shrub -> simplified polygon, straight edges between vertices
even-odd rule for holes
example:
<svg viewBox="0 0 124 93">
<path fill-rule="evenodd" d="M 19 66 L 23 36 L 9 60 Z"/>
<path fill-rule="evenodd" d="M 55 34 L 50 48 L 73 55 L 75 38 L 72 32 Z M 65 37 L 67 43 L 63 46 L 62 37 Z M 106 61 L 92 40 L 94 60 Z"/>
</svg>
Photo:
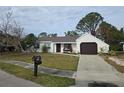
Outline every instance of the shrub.
<svg viewBox="0 0 124 93">
<path fill-rule="evenodd" d="M 110 45 L 110 50 L 118 51 L 122 50 L 122 46 L 121 46 L 117 44 L 112 44 L 114 45 Z"/>
<path fill-rule="evenodd" d="M 43 45 L 42 48 L 42 52 L 47 53 L 48 51 L 48 47 L 45 45 Z"/>
<path fill-rule="evenodd" d="M 110 50 L 109 53 L 109 55 L 114 56 L 116 55 L 116 52 L 114 50 Z"/>
<path fill-rule="evenodd" d="M 104 53 L 104 49 L 102 48 L 100 48 L 100 52 L 99 53 L 100 55 Z"/>
</svg>

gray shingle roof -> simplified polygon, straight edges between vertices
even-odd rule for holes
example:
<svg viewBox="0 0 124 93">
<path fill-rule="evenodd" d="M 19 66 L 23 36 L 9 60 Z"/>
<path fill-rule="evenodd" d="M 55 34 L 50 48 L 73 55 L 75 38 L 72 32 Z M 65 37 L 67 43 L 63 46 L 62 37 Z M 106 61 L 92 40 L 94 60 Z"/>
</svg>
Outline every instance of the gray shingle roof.
<svg viewBox="0 0 124 93">
<path fill-rule="evenodd" d="M 59 42 L 75 42 L 76 40 L 79 36 L 60 36 L 58 37 L 42 37 L 38 40 L 41 41 L 46 41 Z"/>
</svg>

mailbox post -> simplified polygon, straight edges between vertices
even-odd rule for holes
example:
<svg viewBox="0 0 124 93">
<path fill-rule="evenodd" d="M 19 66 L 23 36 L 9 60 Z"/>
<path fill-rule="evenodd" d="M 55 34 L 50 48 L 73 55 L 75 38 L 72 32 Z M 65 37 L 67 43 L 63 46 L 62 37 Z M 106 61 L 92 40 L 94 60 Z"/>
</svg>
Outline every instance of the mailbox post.
<svg viewBox="0 0 124 93">
<path fill-rule="evenodd" d="M 34 76 L 37 76 L 38 65 L 34 63 Z"/>
<path fill-rule="evenodd" d="M 38 66 L 40 64 L 42 64 L 42 60 L 40 55 L 36 54 L 38 55 L 34 55 L 32 58 L 33 63 L 34 61 L 34 76 L 36 76 L 37 78 Z M 35 53 L 36 53 L 38 48 L 39 48 L 39 42 L 37 40 L 34 44 Z"/>
<path fill-rule="evenodd" d="M 34 76 L 36 76 L 37 78 L 38 66 L 38 65 L 42 63 L 41 56 L 40 55 L 36 55 L 32 57 L 32 59 L 34 62 Z"/>
</svg>

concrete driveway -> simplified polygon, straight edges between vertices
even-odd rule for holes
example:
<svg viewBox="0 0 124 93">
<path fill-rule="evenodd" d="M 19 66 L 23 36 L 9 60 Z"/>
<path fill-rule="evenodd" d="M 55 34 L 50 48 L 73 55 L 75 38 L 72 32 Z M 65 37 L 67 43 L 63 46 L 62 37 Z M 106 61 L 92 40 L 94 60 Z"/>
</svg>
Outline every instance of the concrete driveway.
<svg viewBox="0 0 124 93">
<path fill-rule="evenodd" d="M 14 76 L 5 72 L 0 70 L 0 87 L 42 87 L 40 85 L 27 80 L 22 79 Z"/>
<path fill-rule="evenodd" d="M 78 67 L 76 79 L 76 86 L 82 87 L 93 86 L 123 86 L 124 88 L 124 75 L 116 71 L 116 69 L 115 69 L 110 65 L 104 61 L 105 60 L 100 57 L 101 56 L 95 55 L 80 55 L 80 57 Z"/>
</svg>

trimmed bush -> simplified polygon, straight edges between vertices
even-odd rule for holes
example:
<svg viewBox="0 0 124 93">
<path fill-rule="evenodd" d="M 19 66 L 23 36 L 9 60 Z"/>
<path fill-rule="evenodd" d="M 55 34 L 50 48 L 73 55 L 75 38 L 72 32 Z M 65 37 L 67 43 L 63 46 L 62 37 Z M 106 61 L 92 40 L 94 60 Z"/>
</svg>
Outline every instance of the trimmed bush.
<svg viewBox="0 0 124 93">
<path fill-rule="evenodd" d="M 43 53 L 47 53 L 48 51 L 48 47 L 45 45 L 42 46 L 42 51 Z"/>
<path fill-rule="evenodd" d="M 100 52 L 99 53 L 100 55 L 104 53 L 104 49 L 102 48 L 100 48 Z"/>
</svg>

